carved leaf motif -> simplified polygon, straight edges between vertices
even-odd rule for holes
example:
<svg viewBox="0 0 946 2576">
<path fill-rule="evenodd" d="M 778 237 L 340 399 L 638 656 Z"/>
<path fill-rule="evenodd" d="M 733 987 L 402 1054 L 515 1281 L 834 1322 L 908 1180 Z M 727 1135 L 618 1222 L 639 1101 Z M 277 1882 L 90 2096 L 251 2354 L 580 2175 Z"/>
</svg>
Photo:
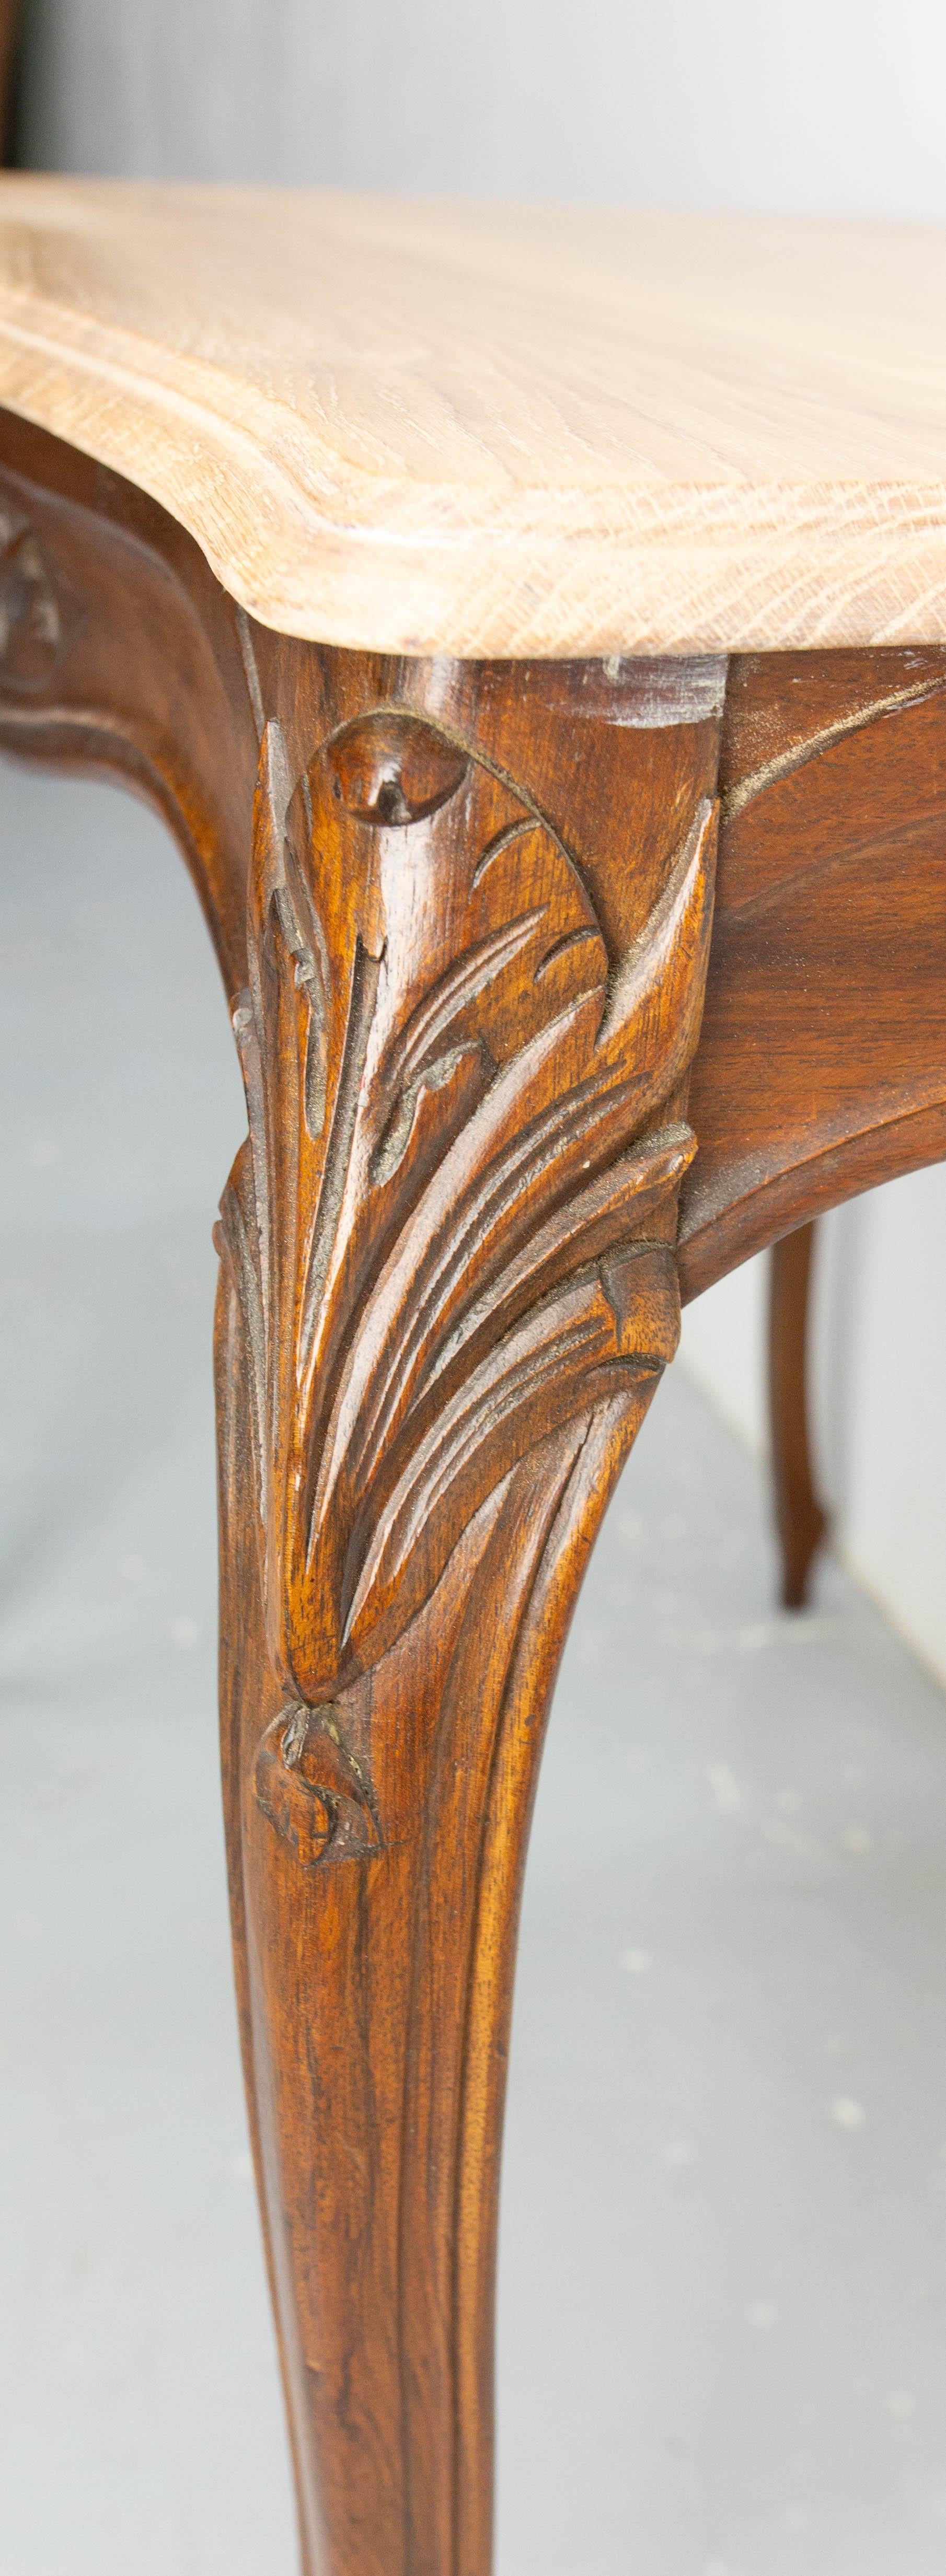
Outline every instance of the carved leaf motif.
<svg viewBox="0 0 946 2576">
<path fill-rule="evenodd" d="M 290 1704 L 266 1728 L 256 1755 L 253 1784 L 259 1806 L 294 1850 L 302 1868 L 311 1868 L 327 1857 L 371 1854 L 382 1847 L 370 1784 L 342 1740 L 332 1707 L 310 1709 Z"/>
<path fill-rule="evenodd" d="M 538 908 L 478 943 L 421 1003 L 395 1049 L 388 1072 L 388 1087 L 392 1096 L 391 1115 L 372 1160 L 371 1176 L 374 1181 L 387 1180 L 402 1158 L 410 1136 L 422 1089 L 442 1089 L 464 1054 L 482 1050 L 483 1040 L 474 1038 L 437 1052 L 441 1040 L 458 1016 L 521 951 L 543 919 L 543 908 Z"/>
<path fill-rule="evenodd" d="M 700 806 L 643 935 L 624 957 L 610 958 L 580 868 L 527 794 L 426 720 L 381 709 L 331 740 L 296 790 L 275 725 L 263 739 L 251 879 L 250 983 L 235 1012 L 251 1129 L 222 1202 L 221 1239 L 238 1285 L 253 1389 L 253 1433 L 270 1652 L 292 1706 L 325 1705 L 394 1643 L 438 1582 L 460 1526 L 553 1422 L 579 1416 L 670 1356 L 679 1326 L 675 1266 L 667 1243 L 646 1238 L 695 1150 L 688 1128 L 660 1120 L 693 1054 L 701 1011 L 712 897 L 713 809 Z M 304 1796 L 282 1736 L 277 1757 L 281 1816 Z"/>
</svg>

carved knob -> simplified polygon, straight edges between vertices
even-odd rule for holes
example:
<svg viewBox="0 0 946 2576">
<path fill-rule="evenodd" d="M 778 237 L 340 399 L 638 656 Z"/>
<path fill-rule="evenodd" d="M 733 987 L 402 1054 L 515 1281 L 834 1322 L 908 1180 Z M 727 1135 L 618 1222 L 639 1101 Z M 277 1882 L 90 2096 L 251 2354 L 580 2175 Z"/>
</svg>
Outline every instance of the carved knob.
<svg viewBox="0 0 946 2576">
<path fill-rule="evenodd" d="M 61 612 L 42 553 L 32 530 L 21 530 L 3 547 L 0 526 L 0 663 L 4 680 L 26 689 L 43 687 L 58 662 L 65 641 Z"/>
<path fill-rule="evenodd" d="M 456 793 L 467 772 L 468 760 L 464 750 L 421 719 L 398 713 L 382 712 L 356 721 L 330 742 L 325 753 L 336 797 L 351 815 L 375 828 L 405 827 L 431 814 Z"/>
<path fill-rule="evenodd" d="M 362 1856 L 378 1851 L 380 1842 L 369 1784 L 339 1732 L 333 1707 L 290 1703 L 269 1723 L 258 1747 L 252 1779 L 256 1801 L 305 1870 L 316 1866 L 331 1849 L 333 1857 Z"/>
</svg>

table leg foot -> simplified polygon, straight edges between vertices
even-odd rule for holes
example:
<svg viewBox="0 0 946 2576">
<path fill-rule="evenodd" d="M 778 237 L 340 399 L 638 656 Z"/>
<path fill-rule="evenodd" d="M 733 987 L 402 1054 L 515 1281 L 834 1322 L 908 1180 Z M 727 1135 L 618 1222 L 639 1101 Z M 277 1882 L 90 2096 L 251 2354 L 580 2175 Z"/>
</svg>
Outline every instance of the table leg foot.
<svg viewBox="0 0 946 2576">
<path fill-rule="evenodd" d="M 786 1608 L 801 1608 L 806 1602 L 811 1568 L 826 1531 L 827 1519 L 814 1485 L 808 1415 L 807 1356 L 812 1260 L 816 1227 L 811 1222 L 774 1243 L 770 1257 L 768 1354 L 769 1362 L 769 1401 L 775 1516 L 780 1555 L 781 1601 Z"/>
</svg>

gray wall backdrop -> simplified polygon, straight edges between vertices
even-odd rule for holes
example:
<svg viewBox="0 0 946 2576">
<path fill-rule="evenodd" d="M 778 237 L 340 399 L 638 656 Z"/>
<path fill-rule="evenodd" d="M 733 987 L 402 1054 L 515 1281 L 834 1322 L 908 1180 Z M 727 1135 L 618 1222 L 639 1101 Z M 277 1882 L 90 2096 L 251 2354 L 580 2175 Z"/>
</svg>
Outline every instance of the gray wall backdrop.
<svg viewBox="0 0 946 2576">
<path fill-rule="evenodd" d="M 84 171 L 546 196 L 561 199 L 941 217 L 946 214 L 943 108 L 946 85 L 946 12 L 932 0 L 795 0 L 791 9 L 756 0 L 542 0 L 253 0 L 31 0 L 26 136 L 36 164 Z"/>
</svg>

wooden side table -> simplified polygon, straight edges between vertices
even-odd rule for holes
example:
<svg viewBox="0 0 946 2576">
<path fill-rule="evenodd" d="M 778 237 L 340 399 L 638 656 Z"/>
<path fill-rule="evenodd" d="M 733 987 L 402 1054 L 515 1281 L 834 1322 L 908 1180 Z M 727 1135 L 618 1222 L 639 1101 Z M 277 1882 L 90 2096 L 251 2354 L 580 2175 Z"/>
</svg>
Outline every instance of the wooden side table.
<svg viewBox="0 0 946 2576">
<path fill-rule="evenodd" d="M 0 185 L 0 739 L 12 752 L 121 776 L 165 814 L 196 881 L 230 994 L 250 1129 L 222 1196 L 217 1347 L 220 1441 L 222 1743 L 236 1965 L 246 2069 L 308 2576 L 486 2576 L 490 2558 L 493 2289 L 498 2165 L 517 1913 L 536 1766 L 562 1640 L 599 1518 L 677 1339 L 679 1300 L 845 1195 L 946 1153 L 946 237 L 933 231 L 602 215 L 11 178 Z"/>
</svg>

